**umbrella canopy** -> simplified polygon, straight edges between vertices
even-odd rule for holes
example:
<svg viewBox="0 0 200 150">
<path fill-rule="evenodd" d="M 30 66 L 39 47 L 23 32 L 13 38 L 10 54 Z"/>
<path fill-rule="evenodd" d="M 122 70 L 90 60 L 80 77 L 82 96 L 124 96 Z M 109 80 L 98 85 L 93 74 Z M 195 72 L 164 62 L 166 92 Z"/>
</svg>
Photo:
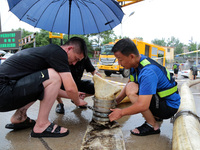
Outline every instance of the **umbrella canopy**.
<svg viewBox="0 0 200 150">
<path fill-rule="evenodd" d="M 35 27 L 43 29 L 52 32 L 62 33 L 69 34 L 83 34 L 99 33 L 104 31 L 109 30 L 120 24 L 124 14 L 117 2 L 113 0 L 7 0 L 9 5 L 10 11 L 16 15 L 19 19 Z"/>
</svg>

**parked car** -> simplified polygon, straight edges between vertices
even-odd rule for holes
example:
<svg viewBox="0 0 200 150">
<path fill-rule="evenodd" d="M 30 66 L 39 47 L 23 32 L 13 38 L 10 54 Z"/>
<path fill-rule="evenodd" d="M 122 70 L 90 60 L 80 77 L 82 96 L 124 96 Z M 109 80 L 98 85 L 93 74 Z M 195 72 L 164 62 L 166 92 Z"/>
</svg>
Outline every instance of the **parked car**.
<svg viewBox="0 0 200 150">
<path fill-rule="evenodd" d="M 189 78 L 190 73 L 190 69 L 186 70 L 182 70 L 181 72 L 181 76 L 183 76 L 185 78 Z M 200 77 L 200 71 L 198 70 L 197 78 L 198 77 Z"/>
<path fill-rule="evenodd" d="M 4 56 L 6 53 L 5 51 L 1 50 L 0 51 L 0 57 Z"/>
<path fill-rule="evenodd" d="M 0 50 L 0 54 L 5 54 L 7 53 L 3 50 Z"/>
<path fill-rule="evenodd" d="M 2 57 L 0 57 L 1 61 L 0 60 L 1 64 L 8 58 L 13 55 L 15 54 L 12 53 L 7 53 Z"/>
</svg>

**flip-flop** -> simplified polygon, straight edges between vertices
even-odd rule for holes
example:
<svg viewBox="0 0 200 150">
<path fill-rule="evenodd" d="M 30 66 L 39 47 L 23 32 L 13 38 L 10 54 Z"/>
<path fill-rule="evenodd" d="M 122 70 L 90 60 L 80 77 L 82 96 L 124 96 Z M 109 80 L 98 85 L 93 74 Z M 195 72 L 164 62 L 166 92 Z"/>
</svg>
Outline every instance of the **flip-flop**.
<svg viewBox="0 0 200 150">
<path fill-rule="evenodd" d="M 24 122 L 23 122 L 15 124 L 10 123 L 12 124 L 6 124 L 5 128 L 10 129 L 16 130 L 20 130 L 32 127 L 34 127 L 35 123 L 36 123 L 35 120 L 33 120 L 28 117 L 27 118 Z"/>
<path fill-rule="evenodd" d="M 36 138 L 47 137 L 60 137 L 67 136 L 69 134 L 69 130 L 65 131 L 67 132 L 61 133 L 60 134 L 61 126 L 57 126 L 55 130 L 54 131 L 53 133 L 52 131 L 53 129 L 55 124 L 53 123 L 52 123 L 41 133 L 35 133 L 32 129 L 31 136 L 32 137 Z"/>
<path fill-rule="evenodd" d="M 154 129 L 151 125 L 146 122 L 144 124 L 139 127 L 135 128 L 139 130 L 139 133 L 136 133 L 131 130 L 130 131 L 133 135 L 142 136 L 144 136 L 154 134 L 159 134 L 160 133 L 160 129 L 154 130 Z"/>
</svg>

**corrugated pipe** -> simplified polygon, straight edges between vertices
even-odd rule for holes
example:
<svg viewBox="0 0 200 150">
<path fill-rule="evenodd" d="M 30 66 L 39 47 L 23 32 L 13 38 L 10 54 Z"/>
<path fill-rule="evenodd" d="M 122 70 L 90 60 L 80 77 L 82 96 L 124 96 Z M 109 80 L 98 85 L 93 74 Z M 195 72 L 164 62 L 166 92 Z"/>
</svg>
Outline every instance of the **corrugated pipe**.
<svg viewBox="0 0 200 150">
<path fill-rule="evenodd" d="M 193 85 L 200 83 L 200 80 L 190 80 L 182 85 L 181 90 L 181 104 L 177 114 L 175 115 L 174 120 L 173 135 L 172 146 L 172 150 L 200 150 L 200 122 L 199 118 L 196 113 L 196 111 L 194 99 L 192 94 L 190 90 L 190 87 Z"/>
</svg>

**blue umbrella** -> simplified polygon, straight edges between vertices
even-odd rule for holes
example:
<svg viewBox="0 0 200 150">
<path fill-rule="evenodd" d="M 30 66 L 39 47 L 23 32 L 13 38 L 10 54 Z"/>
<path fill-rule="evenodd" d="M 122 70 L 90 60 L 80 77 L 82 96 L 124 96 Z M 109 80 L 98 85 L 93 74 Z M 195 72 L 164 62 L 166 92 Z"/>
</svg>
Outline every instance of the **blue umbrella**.
<svg viewBox="0 0 200 150">
<path fill-rule="evenodd" d="M 116 26 L 121 23 L 124 14 L 117 2 L 113 0 L 7 0 L 9 5 L 10 11 L 16 15 L 19 19 L 35 27 L 43 29 L 52 32 L 62 33 L 69 34 L 83 34 L 99 33 L 108 30 L 110 30 Z"/>
</svg>

